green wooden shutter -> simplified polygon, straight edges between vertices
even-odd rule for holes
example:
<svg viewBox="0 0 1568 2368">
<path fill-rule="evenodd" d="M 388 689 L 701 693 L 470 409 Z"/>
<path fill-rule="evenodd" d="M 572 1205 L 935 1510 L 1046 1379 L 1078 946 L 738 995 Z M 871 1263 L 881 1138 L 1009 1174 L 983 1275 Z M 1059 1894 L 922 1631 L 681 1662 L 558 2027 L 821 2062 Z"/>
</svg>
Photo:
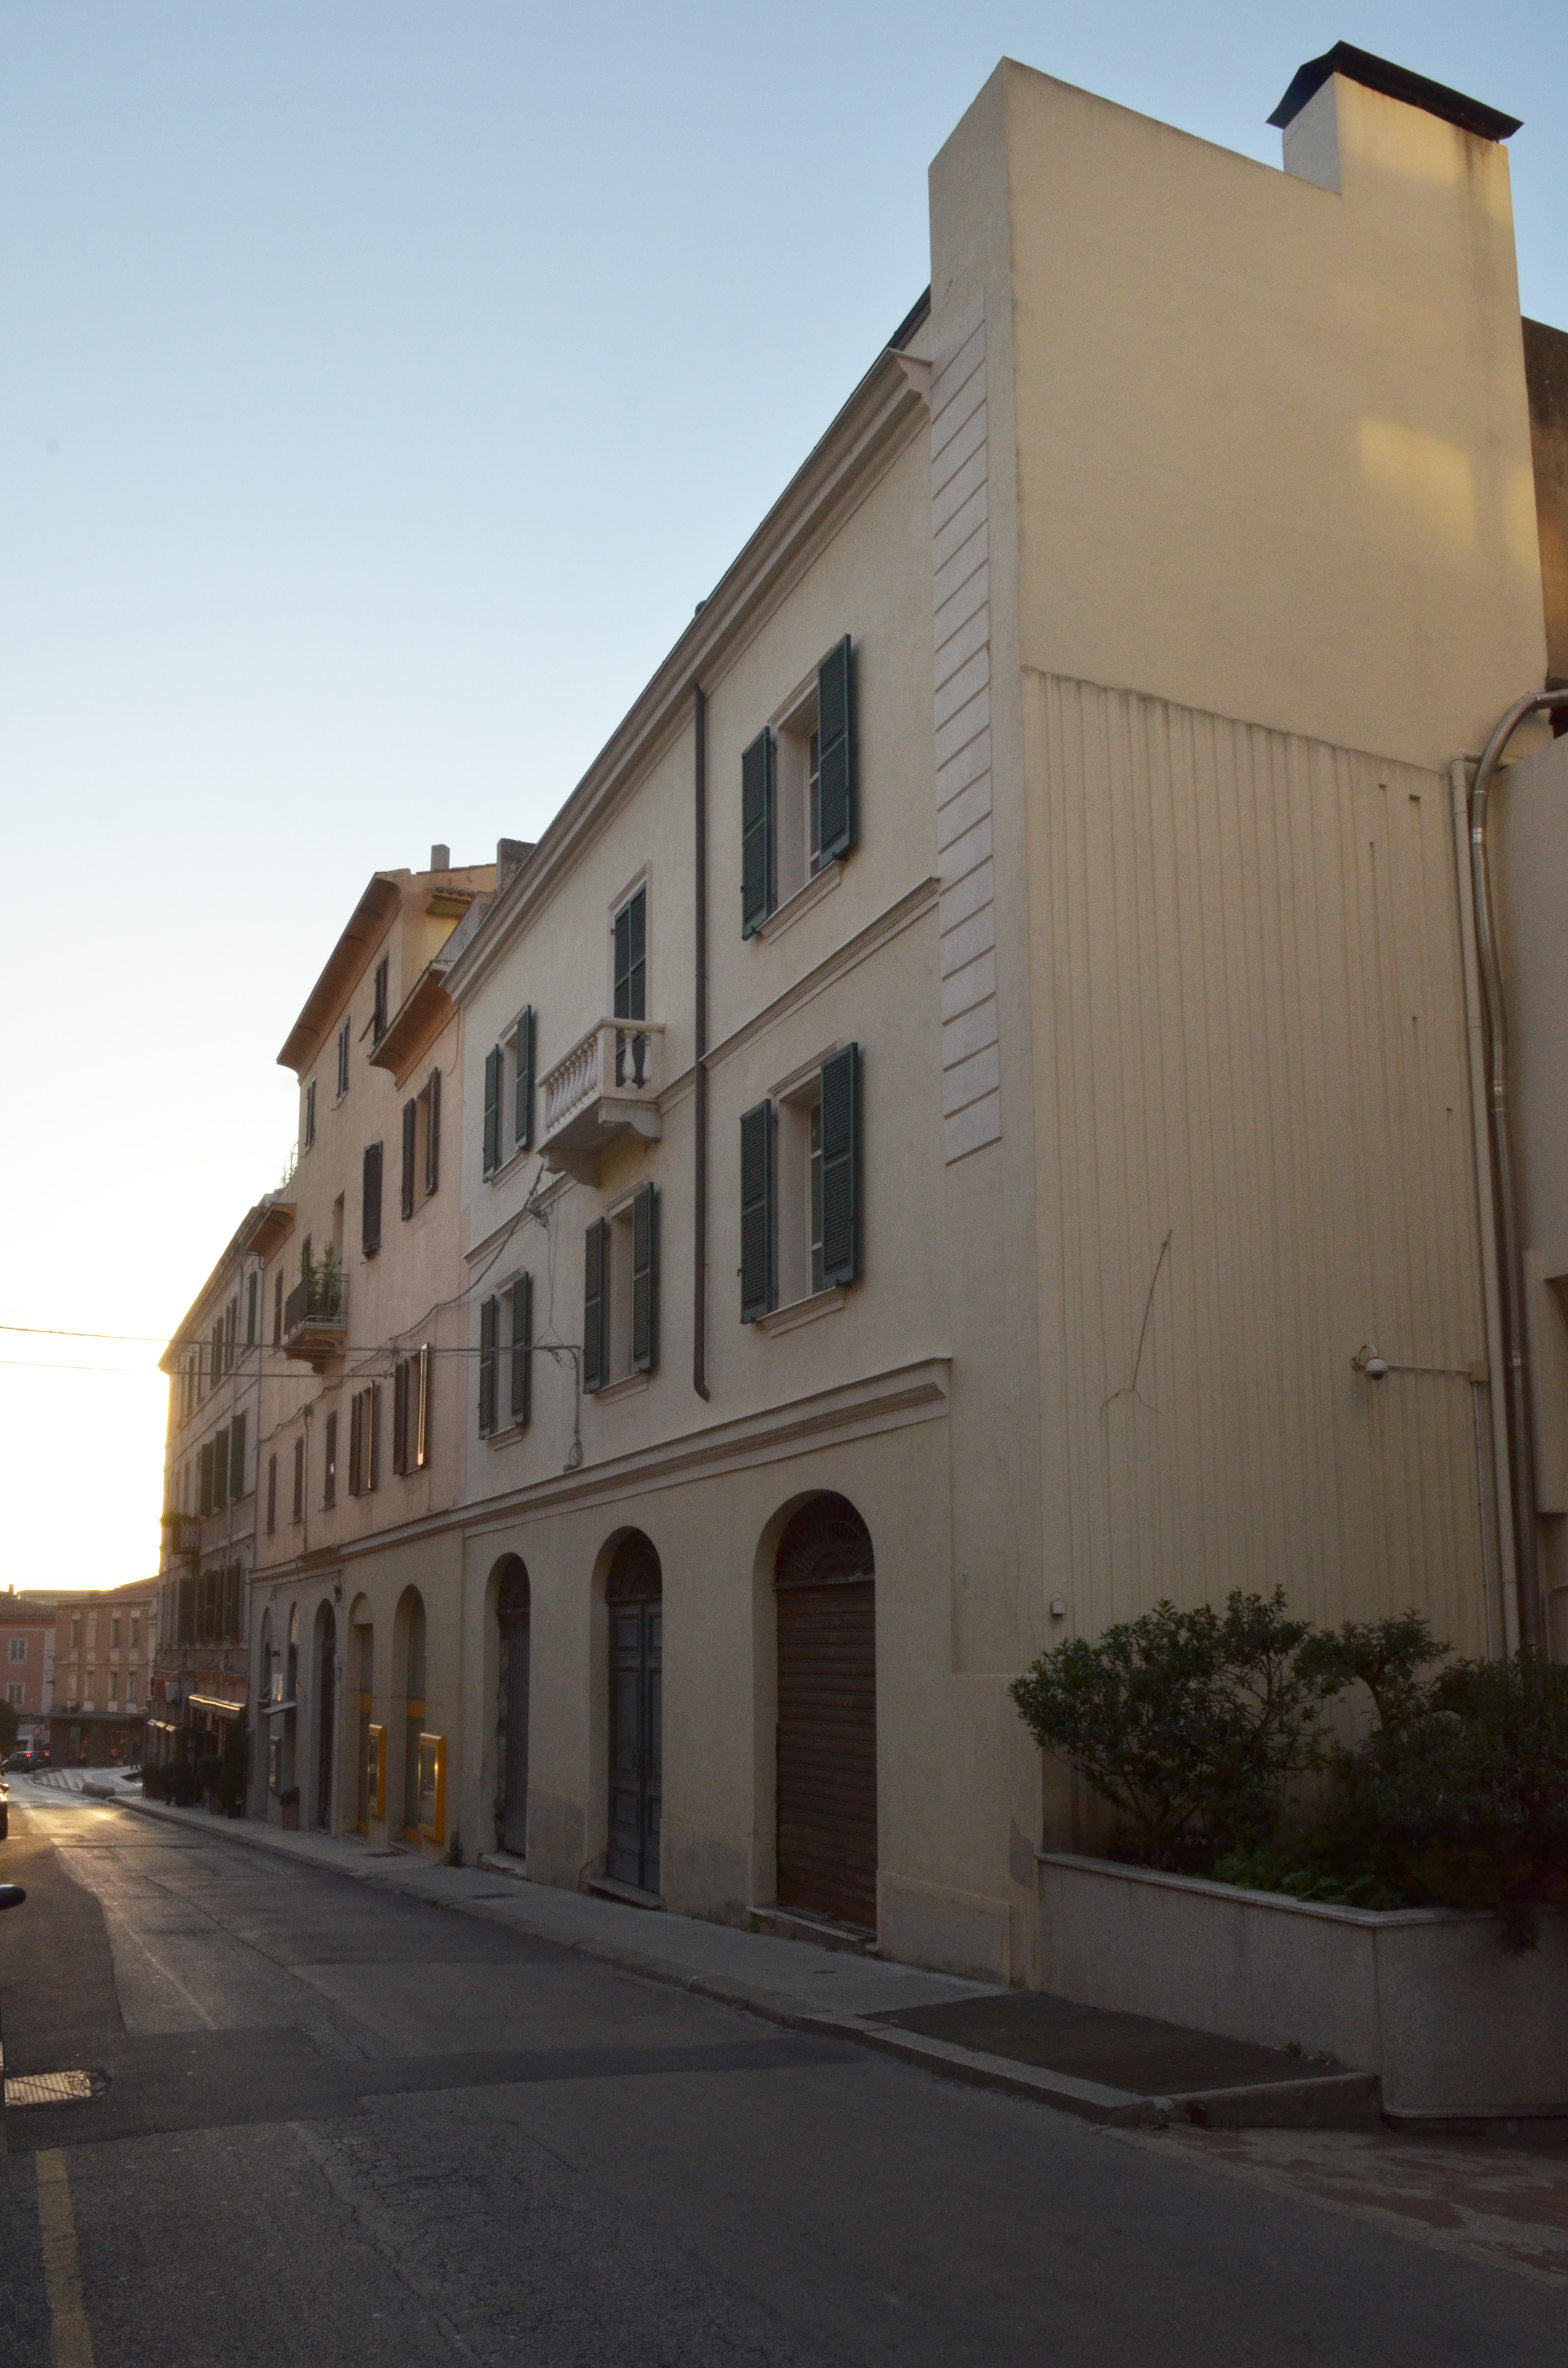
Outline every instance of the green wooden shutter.
<svg viewBox="0 0 1568 2368">
<path fill-rule="evenodd" d="M 246 1493 L 245 1479 L 247 1417 L 242 1412 L 234 1417 L 230 1429 L 229 1463 L 229 1493 L 232 1500 L 238 1500 Z"/>
<path fill-rule="evenodd" d="M 407 1358 L 400 1358 L 394 1362 L 392 1412 L 392 1467 L 395 1474 L 403 1475 L 408 1470 L 407 1441 L 408 1394 L 410 1364 Z"/>
<path fill-rule="evenodd" d="M 530 1417 L 531 1372 L 531 1274 L 519 1275 L 510 1288 L 511 1321 L 509 1412 L 513 1424 L 526 1425 Z"/>
<path fill-rule="evenodd" d="M 514 1130 L 517 1149 L 525 1150 L 532 1147 L 534 1118 L 534 1014 L 532 1007 L 527 1007 L 518 1019 L 516 1036 L 516 1067 Z"/>
<path fill-rule="evenodd" d="M 500 1166 L 500 1112 L 503 1055 L 500 1046 L 486 1053 L 484 1069 L 483 1160 L 483 1173 L 488 1176 Z"/>
<path fill-rule="evenodd" d="M 851 850 L 858 834 L 853 663 L 850 639 L 846 637 L 821 661 L 818 671 L 818 723 L 820 784 L 820 862 L 824 863 Z"/>
<path fill-rule="evenodd" d="M 776 1156 L 776 1113 L 770 1101 L 765 1100 L 742 1115 L 740 1163 L 741 1200 L 741 1321 L 751 1322 L 775 1306 L 777 1257 L 775 1200 Z"/>
<path fill-rule="evenodd" d="M 425 1187 L 426 1195 L 434 1194 L 438 1187 L 439 1174 L 441 1071 L 437 1068 L 432 1071 L 426 1087 L 427 1115 Z"/>
<path fill-rule="evenodd" d="M 226 1427 L 216 1434 L 213 1443 L 213 1473 L 212 1490 L 214 1509 L 222 1508 L 230 1499 L 229 1477 L 229 1460 L 230 1432 Z"/>
<path fill-rule="evenodd" d="M 493 1295 L 481 1304 L 480 1315 L 479 1405 L 479 1429 L 482 1435 L 491 1434 L 496 1427 L 496 1351 L 499 1309 L 499 1300 Z"/>
<path fill-rule="evenodd" d="M 434 1368 L 431 1348 L 429 1343 L 421 1346 L 417 1353 L 415 1378 L 411 1381 L 411 1429 L 412 1464 L 415 1469 L 427 1468 L 433 1458 L 433 1432 L 431 1427 L 431 1399 Z"/>
<path fill-rule="evenodd" d="M 202 1446 L 199 1452 L 199 1513 L 203 1518 L 210 1516 L 213 1509 L 213 1442 L 210 1441 Z"/>
<path fill-rule="evenodd" d="M 402 1217 L 405 1221 L 412 1217 L 415 1209 L 417 1127 L 417 1101 L 410 1099 L 403 1106 L 402 1115 L 402 1163 L 400 1205 Z"/>
<path fill-rule="evenodd" d="M 658 1356 L 658 1261 L 657 1189 L 651 1181 L 639 1188 L 632 1203 L 632 1318 L 631 1363 L 633 1371 L 647 1372 L 656 1367 Z"/>
<path fill-rule="evenodd" d="M 639 888 L 616 915 L 614 925 L 613 1018 L 645 1019 L 646 1015 L 646 889 Z"/>
<path fill-rule="evenodd" d="M 362 1250 L 366 1257 L 378 1253 L 381 1242 L 382 1144 L 379 1142 L 366 1146 L 363 1157 L 362 1202 Z"/>
<path fill-rule="evenodd" d="M 377 1487 L 379 1479 L 379 1383 L 372 1380 L 364 1394 L 366 1401 L 363 1474 L 365 1489 L 372 1491 Z"/>
<path fill-rule="evenodd" d="M 773 909 L 776 900 L 775 768 L 773 734 L 766 728 L 742 755 L 742 874 L 743 937 L 753 935 Z"/>
<path fill-rule="evenodd" d="M 582 1388 L 588 1392 L 599 1390 L 606 1382 L 608 1310 L 608 1224 L 601 1218 L 587 1225 L 585 1239 L 585 1300 Z"/>
<path fill-rule="evenodd" d="M 348 1456 L 348 1493 L 355 1497 L 361 1493 L 361 1478 L 363 1446 L 364 1394 L 357 1391 L 351 1398 Z"/>
<path fill-rule="evenodd" d="M 824 1062 L 821 1073 L 822 1189 L 822 1257 L 824 1287 L 852 1282 L 858 1278 L 860 1262 L 861 1146 L 859 1046 L 852 1043 Z"/>
</svg>

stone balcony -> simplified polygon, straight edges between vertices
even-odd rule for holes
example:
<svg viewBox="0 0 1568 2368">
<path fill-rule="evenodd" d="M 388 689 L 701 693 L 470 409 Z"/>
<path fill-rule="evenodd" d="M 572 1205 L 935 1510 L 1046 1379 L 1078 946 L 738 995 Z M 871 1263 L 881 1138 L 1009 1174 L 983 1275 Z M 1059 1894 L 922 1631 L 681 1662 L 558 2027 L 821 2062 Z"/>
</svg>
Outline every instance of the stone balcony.
<svg viewBox="0 0 1568 2368">
<path fill-rule="evenodd" d="M 301 1281 L 284 1302 L 282 1345 L 285 1356 L 307 1361 L 318 1374 L 332 1359 L 341 1354 L 347 1342 L 347 1280 L 335 1268 L 319 1268 Z"/>
<path fill-rule="evenodd" d="M 663 1023 L 611 1019 L 599 1020 L 539 1082 L 544 1108 L 540 1148 L 546 1167 L 588 1182 L 597 1181 L 601 1155 L 629 1132 L 656 1142 L 663 1132 L 658 1099 L 663 1084 Z"/>
</svg>

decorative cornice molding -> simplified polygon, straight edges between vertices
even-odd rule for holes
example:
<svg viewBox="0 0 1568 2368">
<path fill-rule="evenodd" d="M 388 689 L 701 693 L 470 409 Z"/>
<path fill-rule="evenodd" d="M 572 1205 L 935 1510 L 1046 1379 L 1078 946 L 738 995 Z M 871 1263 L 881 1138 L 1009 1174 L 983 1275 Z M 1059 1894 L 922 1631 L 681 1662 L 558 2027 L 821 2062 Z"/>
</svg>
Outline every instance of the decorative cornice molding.
<svg viewBox="0 0 1568 2368">
<path fill-rule="evenodd" d="M 763 1408 L 569 1472 L 486 1497 L 295 1558 L 292 1564 L 254 1572 L 255 1586 L 312 1583 L 335 1573 L 347 1580 L 354 1565 L 381 1552 L 456 1532 L 465 1538 L 488 1536 L 532 1517 L 554 1514 L 792 1457 L 812 1445 L 867 1437 L 946 1416 L 950 1399 L 950 1356 L 941 1354 L 902 1365 L 778 1406 Z"/>
</svg>

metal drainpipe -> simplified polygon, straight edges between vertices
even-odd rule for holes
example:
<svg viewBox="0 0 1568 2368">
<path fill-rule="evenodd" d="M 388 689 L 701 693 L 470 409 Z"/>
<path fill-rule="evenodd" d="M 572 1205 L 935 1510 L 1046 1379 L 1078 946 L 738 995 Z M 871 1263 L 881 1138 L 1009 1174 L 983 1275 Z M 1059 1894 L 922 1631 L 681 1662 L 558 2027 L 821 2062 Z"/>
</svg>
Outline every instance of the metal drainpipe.
<svg viewBox="0 0 1568 2368">
<path fill-rule="evenodd" d="M 710 1395 L 706 1376 L 707 1317 L 707 1205 L 708 1161 L 707 982 L 708 934 L 707 894 L 707 700 L 699 685 L 693 685 L 695 839 L 694 855 L 694 1147 L 693 1387 L 705 1402 Z"/>
<path fill-rule="evenodd" d="M 1471 865 L 1479 966 L 1488 1046 L 1488 1121 L 1495 1192 L 1497 1237 L 1506 1337 L 1506 1390 L 1519 1635 L 1522 1645 L 1538 1646 L 1542 1643 L 1537 1553 L 1532 1422 L 1526 1347 L 1526 1317 L 1509 1124 L 1506 1014 L 1493 905 L 1486 833 L 1488 799 L 1503 754 L 1518 725 L 1535 712 L 1568 711 L 1568 689 L 1555 689 L 1524 696 L 1513 703 L 1497 723 L 1481 757 L 1469 798 Z"/>
</svg>

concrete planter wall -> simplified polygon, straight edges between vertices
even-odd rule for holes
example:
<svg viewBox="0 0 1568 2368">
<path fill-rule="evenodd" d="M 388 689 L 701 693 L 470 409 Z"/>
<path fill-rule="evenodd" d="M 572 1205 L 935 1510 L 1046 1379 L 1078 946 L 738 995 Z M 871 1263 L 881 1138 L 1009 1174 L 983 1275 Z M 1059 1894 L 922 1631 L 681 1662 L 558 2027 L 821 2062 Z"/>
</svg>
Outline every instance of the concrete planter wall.
<svg viewBox="0 0 1568 2368">
<path fill-rule="evenodd" d="M 1568 1918 L 1545 1917 L 1540 1948 L 1517 1958 L 1506 1955 L 1495 1918 L 1443 1910 L 1374 1912 L 1319 1905 L 1069 1854 L 1040 1855 L 1041 1987 L 1081 2003 L 1144 2014 L 1251 2042 L 1332 2054 L 1350 2067 L 1381 2075 L 1385 2111 L 1410 2115 L 1568 2112 Z"/>
</svg>

